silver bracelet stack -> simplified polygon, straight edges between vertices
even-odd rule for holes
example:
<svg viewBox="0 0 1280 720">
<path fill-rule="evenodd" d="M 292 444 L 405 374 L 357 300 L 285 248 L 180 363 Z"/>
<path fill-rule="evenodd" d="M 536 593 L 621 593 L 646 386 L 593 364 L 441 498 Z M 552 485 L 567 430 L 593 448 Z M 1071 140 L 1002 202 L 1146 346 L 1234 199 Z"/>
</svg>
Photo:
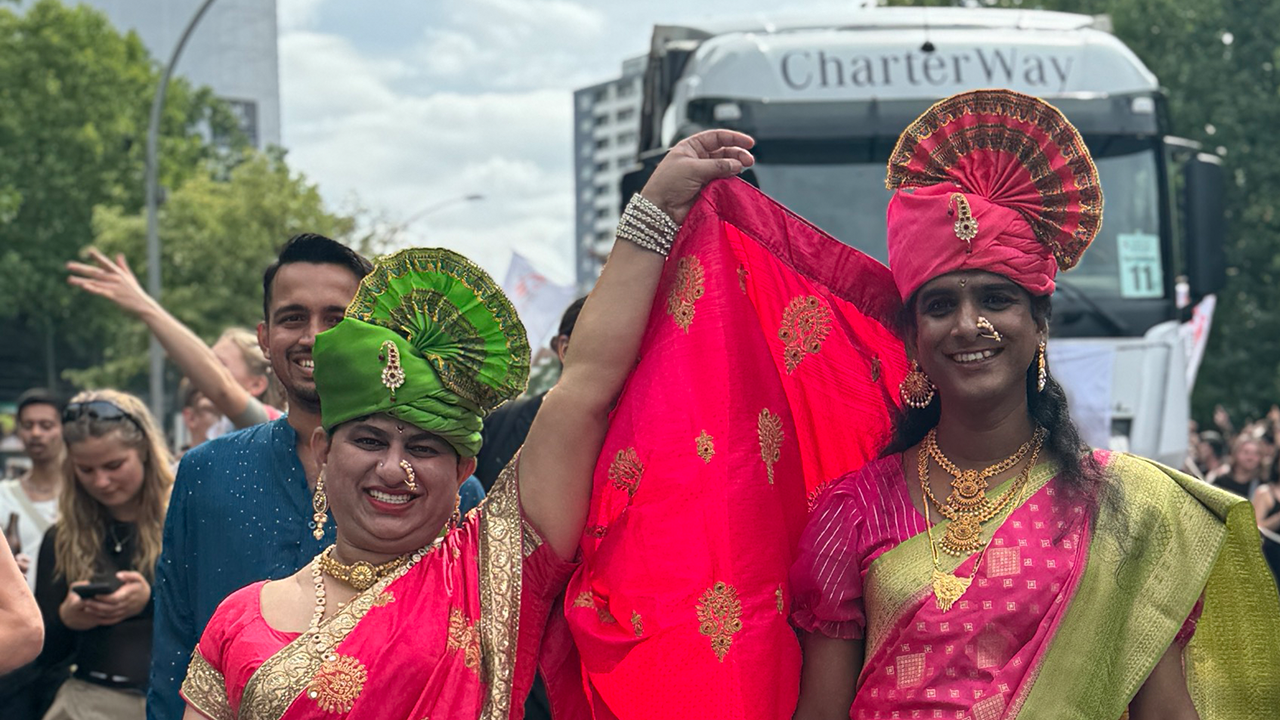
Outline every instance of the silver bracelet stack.
<svg viewBox="0 0 1280 720">
<path fill-rule="evenodd" d="M 647 199 L 638 193 L 632 196 L 620 219 L 616 234 L 618 238 L 632 243 L 641 248 L 655 252 L 665 257 L 669 255 L 672 246 L 680 227 L 668 215 Z"/>
</svg>

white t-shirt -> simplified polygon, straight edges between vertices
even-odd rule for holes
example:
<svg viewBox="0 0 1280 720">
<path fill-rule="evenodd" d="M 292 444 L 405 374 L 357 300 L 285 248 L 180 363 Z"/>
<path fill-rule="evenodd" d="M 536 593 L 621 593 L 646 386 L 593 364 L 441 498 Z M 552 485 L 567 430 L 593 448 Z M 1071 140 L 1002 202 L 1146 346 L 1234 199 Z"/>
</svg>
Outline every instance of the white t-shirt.
<svg viewBox="0 0 1280 720">
<path fill-rule="evenodd" d="M 26 574 L 28 583 L 34 589 L 40 547 L 46 530 L 57 519 L 57 500 L 33 501 L 26 495 L 19 480 L 0 481 L 0 529 L 6 528 L 11 514 L 18 514 L 18 532 L 21 543 L 21 553 L 28 556 L 31 561 Z"/>
</svg>

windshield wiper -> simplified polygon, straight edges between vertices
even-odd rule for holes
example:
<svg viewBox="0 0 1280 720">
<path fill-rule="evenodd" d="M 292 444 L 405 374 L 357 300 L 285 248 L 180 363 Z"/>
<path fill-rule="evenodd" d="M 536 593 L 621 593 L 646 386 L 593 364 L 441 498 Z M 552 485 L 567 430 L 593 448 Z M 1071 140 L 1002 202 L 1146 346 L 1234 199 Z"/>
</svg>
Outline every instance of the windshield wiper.
<svg viewBox="0 0 1280 720">
<path fill-rule="evenodd" d="M 1093 316 L 1104 323 L 1118 336 L 1129 336 L 1129 330 L 1128 325 L 1124 320 L 1100 305 L 1092 299 L 1083 291 L 1066 280 L 1059 278 L 1056 282 L 1056 289 L 1065 293 L 1070 299 L 1078 301 Z"/>
</svg>

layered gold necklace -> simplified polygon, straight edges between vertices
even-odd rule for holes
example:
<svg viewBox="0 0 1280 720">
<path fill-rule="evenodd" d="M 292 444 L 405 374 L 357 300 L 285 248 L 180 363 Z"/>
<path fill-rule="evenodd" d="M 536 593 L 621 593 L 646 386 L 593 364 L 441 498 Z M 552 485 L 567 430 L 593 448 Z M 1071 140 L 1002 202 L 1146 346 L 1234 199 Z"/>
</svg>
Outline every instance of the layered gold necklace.
<svg viewBox="0 0 1280 720">
<path fill-rule="evenodd" d="M 1001 461 L 981 470 L 961 470 L 942 452 L 937 443 L 935 428 L 927 434 L 922 444 L 920 454 L 922 490 L 927 502 L 933 503 L 941 516 L 951 521 L 941 542 L 944 551 L 954 556 L 965 556 L 981 548 L 981 525 L 1002 512 L 1019 490 L 1017 483 L 994 501 L 987 494 L 991 479 L 1013 468 L 1034 449 L 1032 461 L 1029 466 L 1034 464 L 1047 432 L 1041 427 L 1037 427 L 1031 439 L 1019 447 L 1013 454 Z M 926 481 L 928 458 L 932 458 L 945 472 L 952 476 L 951 484 L 952 490 L 945 503 L 938 500 Z"/>
<path fill-rule="evenodd" d="M 1013 500 L 1022 496 L 1043 445 L 1043 439 L 1047 433 L 1038 427 L 1027 450 L 1030 454 L 1030 460 L 1005 494 L 998 501 L 982 506 L 996 509 L 979 522 L 974 514 L 956 515 L 972 525 L 972 530 L 966 529 L 960 539 L 966 547 L 970 546 L 981 551 L 968 578 L 963 578 L 941 569 L 938 547 L 932 533 L 931 504 L 936 505 L 941 513 L 944 505 L 938 502 L 929 488 L 928 477 L 929 452 L 925 443 L 918 450 L 918 473 L 922 491 L 926 498 L 923 503 L 926 526 L 932 556 L 933 568 L 931 582 L 937 608 L 946 613 L 969 587 L 979 571 L 987 546 L 981 541 L 981 523 L 994 517 Z M 941 544 L 948 553 L 958 556 L 962 554 L 947 547 L 947 540 L 958 521 L 953 519 Z M 936 440 L 932 431 L 929 437 L 936 449 Z M 1005 469 L 1011 468 L 1014 464 L 1009 464 Z M 1021 447 L 1018 451 L 1026 454 Z M 997 465 L 1003 465 L 1007 460 Z"/>
<path fill-rule="evenodd" d="M 376 565 L 363 561 L 358 561 L 349 565 L 341 563 L 332 557 L 333 546 L 331 545 L 317 557 L 318 566 L 321 572 L 349 585 L 358 591 L 363 592 L 407 562 L 409 555 L 402 555 L 384 563 Z"/>
</svg>

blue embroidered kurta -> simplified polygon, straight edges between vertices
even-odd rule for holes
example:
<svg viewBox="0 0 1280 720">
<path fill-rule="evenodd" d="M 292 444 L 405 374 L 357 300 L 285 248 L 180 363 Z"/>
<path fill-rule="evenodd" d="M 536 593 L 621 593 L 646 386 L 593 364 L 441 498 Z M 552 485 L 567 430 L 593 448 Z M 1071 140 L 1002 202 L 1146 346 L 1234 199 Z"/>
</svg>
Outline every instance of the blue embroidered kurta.
<svg viewBox="0 0 1280 720">
<path fill-rule="evenodd" d="M 179 695 L 193 649 L 219 603 L 232 592 L 258 580 L 283 578 L 297 571 L 333 540 L 333 522 L 326 523 L 324 540 L 316 541 L 311 534 L 311 497 L 303 468 L 296 454 L 296 433 L 284 417 L 209 441 L 189 451 L 180 463 L 164 529 L 163 550 L 156 569 L 153 653 L 147 704 L 147 720 L 181 720 L 186 705 Z"/>
</svg>

